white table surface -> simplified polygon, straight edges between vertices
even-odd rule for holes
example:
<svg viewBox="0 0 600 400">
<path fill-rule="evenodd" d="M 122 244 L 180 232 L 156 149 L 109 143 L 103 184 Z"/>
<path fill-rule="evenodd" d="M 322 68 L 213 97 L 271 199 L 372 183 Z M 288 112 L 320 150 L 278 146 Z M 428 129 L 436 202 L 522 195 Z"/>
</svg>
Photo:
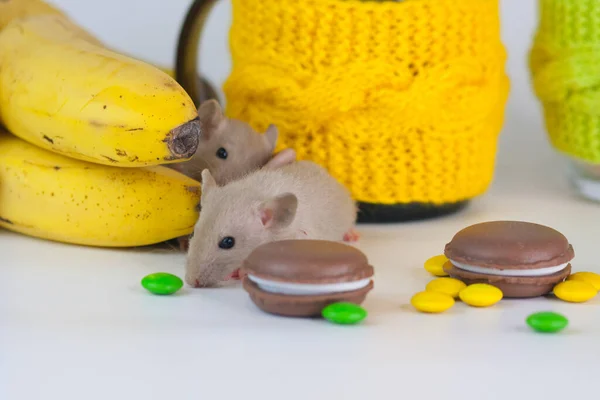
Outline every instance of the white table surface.
<svg viewBox="0 0 600 400">
<path fill-rule="evenodd" d="M 439 253 L 457 230 L 474 223 L 497 219 L 518 219 L 547 224 L 565 233 L 577 251 L 573 269 L 600 272 L 598 248 L 600 206 L 575 197 L 565 180 L 563 165 L 547 144 L 537 104 L 530 91 L 524 57 L 533 25 L 533 4 L 508 0 L 503 3 L 503 16 L 509 28 L 502 32 L 511 56 L 508 65 L 512 86 L 494 184 L 486 194 L 461 213 L 440 219 L 387 226 L 359 226 L 362 238 L 358 244 L 376 267 L 376 285 L 364 304 L 370 315 L 361 326 L 340 327 L 321 320 L 292 319 L 272 316 L 258 310 L 240 286 L 216 289 L 184 289 L 172 297 L 158 297 L 145 292 L 139 282 L 144 275 L 161 270 L 183 276 L 184 255 L 156 248 L 140 250 L 106 250 L 56 244 L 0 230 L 0 400 L 109 399 L 229 399 L 240 398 L 275 399 L 509 399 L 590 398 L 598 392 L 591 389 L 597 375 L 600 352 L 600 297 L 584 304 L 570 304 L 550 299 L 504 300 L 492 308 L 476 309 L 460 303 L 444 314 L 427 315 L 416 312 L 409 305 L 410 297 L 431 279 L 422 268 L 423 260 Z M 85 4 L 65 0 L 54 2 L 63 5 L 101 37 L 132 49 L 152 27 L 143 11 L 132 17 L 140 33 L 122 44 L 111 35 L 117 23 L 103 29 L 97 21 L 125 2 L 110 1 Z M 546 335 L 531 332 L 523 321 L 531 313 L 544 310 L 560 311 L 570 319 L 570 326 L 560 334 Z M 174 1 L 174 15 L 166 16 L 177 23 L 188 2 Z M 222 76 L 226 62 L 208 67 L 208 76 Z M 211 26 L 224 38 L 224 28 L 212 19 Z M 159 61 L 167 53 L 142 53 Z M 222 16 L 229 14 L 228 3 L 215 12 Z"/>
</svg>

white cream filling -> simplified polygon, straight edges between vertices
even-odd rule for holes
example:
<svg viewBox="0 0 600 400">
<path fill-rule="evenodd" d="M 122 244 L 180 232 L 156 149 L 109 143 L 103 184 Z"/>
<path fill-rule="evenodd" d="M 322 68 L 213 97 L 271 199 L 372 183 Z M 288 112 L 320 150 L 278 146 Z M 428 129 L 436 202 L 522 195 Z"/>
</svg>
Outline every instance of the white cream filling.
<svg viewBox="0 0 600 400">
<path fill-rule="evenodd" d="M 507 276 L 544 276 L 553 274 L 566 268 L 569 263 L 564 263 L 556 266 L 534 269 L 525 269 L 517 270 L 513 269 L 507 270 L 503 270 L 488 268 L 461 263 L 451 260 L 449 261 L 457 268 L 470 272 L 490 275 Z"/>
<path fill-rule="evenodd" d="M 255 282 L 260 289 L 267 292 L 288 295 L 317 295 L 335 293 L 358 290 L 368 286 L 371 280 L 370 278 L 350 282 L 346 282 L 325 284 L 312 284 L 296 283 L 272 281 L 254 276 L 248 274 L 248 277 L 251 281 Z"/>
</svg>

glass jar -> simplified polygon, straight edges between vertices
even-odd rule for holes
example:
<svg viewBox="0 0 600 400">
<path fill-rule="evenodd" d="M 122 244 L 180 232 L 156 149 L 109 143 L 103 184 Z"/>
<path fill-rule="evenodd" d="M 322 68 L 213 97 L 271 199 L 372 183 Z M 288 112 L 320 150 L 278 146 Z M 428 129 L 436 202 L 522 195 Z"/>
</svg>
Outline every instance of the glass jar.
<svg viewBox="0 0 600 400">
<path fill-rule="evenodd" d="M 586 198 L 600 203 L 600 163 L 591 163 L 583 161 L 569 159 L 568 161 L 571 167 L 570 178 L 573 186 L 577 192 Z"/>
<path fill-rule="evenodd" d="M 542 106 L 548 139 L 555 150 L 566 158 L 569 168 L 569 178 L 575 190 L 583 196 L 591 200 L 600 201 L 600 72 L 597 67 L 600 63 L 600 0 L 539 0 L 538 5 L 539 17 L 536 32 L 529 55 L 529 63 L 534 91 Z"/>
</svg>

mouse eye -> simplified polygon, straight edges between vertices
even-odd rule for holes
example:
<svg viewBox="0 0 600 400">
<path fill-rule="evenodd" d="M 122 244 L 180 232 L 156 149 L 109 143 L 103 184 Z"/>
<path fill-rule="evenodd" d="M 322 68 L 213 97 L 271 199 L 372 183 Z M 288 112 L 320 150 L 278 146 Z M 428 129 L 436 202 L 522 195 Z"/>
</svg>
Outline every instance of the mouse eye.
<svg viewBox="0 0 600 400">
<path fill-rule="evenodd" d="M 218 157 L 222 159 L 227 159 L 228 154 L 226 149 L 221 147 L 221 148 L 218 149 L 216 154 L 217 156 Z"/>
<path fill-rule="evenodd" d="M 234 247 L 235 243 L 235 239 L 232 237 L 229 236 L 224 238 L 219 242 L 219 248 L 224 249 L 230 249 Z"/>
</svg>

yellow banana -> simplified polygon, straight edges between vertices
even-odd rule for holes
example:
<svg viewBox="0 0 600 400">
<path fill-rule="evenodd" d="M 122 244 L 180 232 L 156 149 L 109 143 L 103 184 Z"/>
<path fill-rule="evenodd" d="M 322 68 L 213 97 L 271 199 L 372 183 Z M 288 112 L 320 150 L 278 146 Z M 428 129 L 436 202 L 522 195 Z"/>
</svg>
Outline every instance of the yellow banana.
<svg viewBox="0 0 600 400">
<path fill-rule="evenodd" d="M 0 0 L 0 30 L 4 28 L 8 23 L 15 19 L 22 18 L 28 16 L 44 14 L 61 14 L 60 10 L 53 6 L 41 0 Z"/>
<path fill-rule="evenodd" d="M 107 49 L 89 34 L 60 13 L 51 13 L 13 19 L 0 32 L 0 120 L 12 133 L 33 144 L 73 158 L 103 164 L 124 167 L 135 167 L 164 164 L 187 160 L 196 152 L 200 133 L 197 110 L 188 94 L 174 79 L 157 67 Z"/>
<path fill-rule="evenodd" d="M 56 14 L 65 16 L 67 15 L 57 8 L 41 0 L 0 0 L 0 30 L 6 26 L 12 20 L 36 15 L 51 14 Z M 152 64 L 166 74 L 175 80 L 175 73 L 173 68 Z M 80 31 L 81 34 L 88 35 L 88 40 L 94 41 L 98 44 L 103 45 L 88 33 L 84 31 Z M 131 55 L 122 52 L 123 55 L 135 58 Z"/>
<path fill-rule="evenodd" d="M 121 168 L 91 163 L 70 158 L 42 149 L 2 130 L 0 136 L 0 225 L 10 230 L 32 236 L 55 241 L 91 246 L 114 247 L 140 246 L 158 243 L 191 233 L 198 216 L 197 206 L 200 200 L 200 184 L 168 167 L 156 166 L 137 168 Z"/>
</svg>

